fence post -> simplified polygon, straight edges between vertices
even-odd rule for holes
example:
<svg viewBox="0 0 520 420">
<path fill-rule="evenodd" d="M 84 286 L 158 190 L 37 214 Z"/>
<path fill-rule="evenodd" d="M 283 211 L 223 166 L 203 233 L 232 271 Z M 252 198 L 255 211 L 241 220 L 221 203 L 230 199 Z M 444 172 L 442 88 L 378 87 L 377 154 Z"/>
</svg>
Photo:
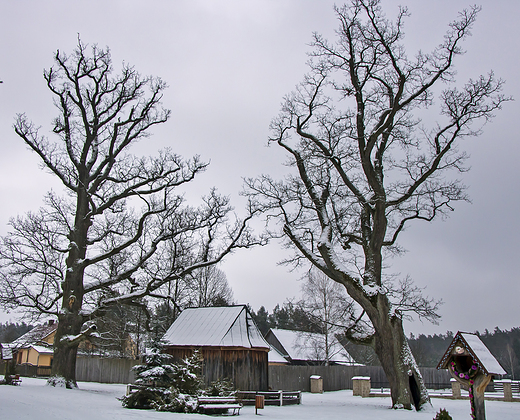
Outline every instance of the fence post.
<svg viewBox="0 0 520 420">
<path fill-rule="evenodd" d="M 452 378 L 449 380 L 451 381 L 452 391 L 452 397 L 455 399 L 460 399 L 461 397 L 461 385 L 456 379 Z"/>
<path fill-rule="evenodd" d="M 283 392 L 281 389 L 279 392 L 279 405 L 282 406 L 283 406 Z"/>
<path fill-rule="evenodd" d="M 506 380 L 502 380 L 503 387 L 504 399 L 506 401 L 511 402 L 513 401 L 512 388 L 512 384 L 511 380 L 504 379 Z"/>
<path fill-rule="evenodd" d="M 371 381 L 370 377 L 365 377 L 357 376 L 359 377 L 354 377 L 352 378 L 353 384 L 353 396 L 360 396 L 364 398 L 369 396 L 370 392 L 371 385 Z"/>
</svg>

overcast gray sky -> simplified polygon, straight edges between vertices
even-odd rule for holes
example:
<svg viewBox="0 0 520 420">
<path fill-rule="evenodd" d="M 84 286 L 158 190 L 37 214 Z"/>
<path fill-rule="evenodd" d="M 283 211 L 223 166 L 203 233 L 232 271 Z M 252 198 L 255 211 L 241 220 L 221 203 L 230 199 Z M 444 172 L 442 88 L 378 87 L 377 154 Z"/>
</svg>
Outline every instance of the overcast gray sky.
<svg viewBox="0 0 520 420">
<path fill-rule="evenodd" d="M 211 162 L 210 168 L 194 183 L 191 198 L 204 194 L 213 185 L 232 198 L 239 213 L 245 200 L 237 194 L 242 187 L 242 177 L 252 177 L 262 173 L 281 174 L 284 157 L 280 149 L 266 147 L 269 122 L 278 112 L 282 97 L 291 91 L 303 76 L 312 32 L 320 32 L 332 40 L 337 23 L 333 10 L 334 0 L 164 0 L 160 1 L 108 0 L 72 1 L 0 0 L 0 104 L 0 236 L 8 232 L 8 218 L 39 208 L 45 191 L 61 189 L 52 176 L 39 169 L 38 160 L 15 134 L 12 127 L 15 115 L 23 112 L 47 134 L 56 111 L 42 76 L 42 70 L 52 65 L 53 53 L 58 49 L 67 53 L 73 50 L 79 33 L 84 43 L 110 47 L 115 68 L 123 61 L 134 65 L 141 73 L 161 76 L 169 85 L 163 104 L 172 111 L 171 121 L 153 131 L 153 136 L 137 146 L 134 152 L 148 154 L 167 146 L 187 157 L 198 154 Z M 442 319 L 438 326 L 416 322 L 405 325 L 408 332 L 441 333 L 447 330 L 482 331 L 486 329 L 519 327 L 520 321 L 519 244 L 519 171 L 517 163 L 520 149 L 517 125 L 520 114 L 519 100 L 507 104 L 479 138 L 465 140 L 463 146 L 469 152 L 472 169 L 464 177 L 473 204 L 459 203 L 449 220 L 413 225 L 402 236 L 401 243 L 409 252 L 392 262 L 392 271 L 410 275 L 418 285 L 427 286 L 426 293 L 445 302 L 441 309 Z M 520 58 L 520 2 L 512 0 L 485 0 L 471 37 L 464 45 L 468 53 L 457 60 L 458 80 L 460 84 L 492 69 L 506 81 L 505 92 L 520 99 L 518 68 Z M 228 258 L 223 266 L 238 303 L 250 303 L 256 311 L 263 304 L 270 312 L 276 303 L 299 296 L 299 273 L 292 273 L 276 264 L 284 255 L 278 243 L 266 247 L 239 252 Z M 459 0 L 382 0 L 387 16 L 394 16 L 399 4 L 408 6 L 412 15 L 405 23 L 406 44 L 410 56 L 420 48 L 427 52 L 441 42 L 448 22 L 471 2 Z M 0 314 L 0 321 L 15 320 L 14 314 Z"/>
</svg>

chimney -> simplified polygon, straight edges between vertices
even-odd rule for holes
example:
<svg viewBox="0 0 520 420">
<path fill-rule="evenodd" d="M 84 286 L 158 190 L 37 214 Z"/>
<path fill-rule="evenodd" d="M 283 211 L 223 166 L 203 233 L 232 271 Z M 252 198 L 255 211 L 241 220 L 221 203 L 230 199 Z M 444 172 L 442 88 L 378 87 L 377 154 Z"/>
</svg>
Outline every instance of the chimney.
<svg viewBox="0 0 520 420">
<path fill-rule="evenodd" d="M 48 325 L 51 326 L 54 324 L 54 320 L 49 320 Z"/>
</svg>

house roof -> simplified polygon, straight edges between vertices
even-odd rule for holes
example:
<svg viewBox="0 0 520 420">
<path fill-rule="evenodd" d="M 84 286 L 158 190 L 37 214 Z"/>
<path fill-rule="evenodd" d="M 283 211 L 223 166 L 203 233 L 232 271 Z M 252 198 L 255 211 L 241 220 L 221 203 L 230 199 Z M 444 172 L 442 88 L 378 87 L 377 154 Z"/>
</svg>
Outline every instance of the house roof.
<svg viewBox="0 0 520 420">
<path fill-rule="evenodd" d="M 40 354 L 53 354 L 53 348 L 49 346 L 49 347 L 38 345 L 32 345 L 30 347 L 37 351 Z"/>
<path fill-rule="evenodd" d="M 290 363 L 289 362 L 285 356 L 275 347 L 271 345 L 270 350 L 268 354 L 268 363 L 286 364 Z"/>
<path fill-rule="evenodd" d="M 166 346 L 201 346 L 224 347 L 236 347 L 269 349 L 269 345 L 262 336 L 245 305 L 238 306 L 198 308 L 189 308 L 184 310 L 167 331 L 163 338 Z"/>
<path fill-rule="evenodd" d="M 1 349 L 0 358 L 2 360 L 11 360 L 12 358 L 12 351 L 10 347 L 10 343 L 0 343 L 0 351 Z"/>
<path fill-rule="evenodd" d="M 26 348 L 39 343 L 54 332 L 56 331 L 58 323 L 51 321 L 50 322 L 37 326 L 11 343 L 9 343 L 11 348 L 14 349 Z"/>
<path fill-rule="evenodd" d="M 280 329 L 270 329 L 267 336 L 268 341 L 274 346 L 281 345 L 278 349 L 284 356 L 294 360 L 307 360 L 318 361 L 325 360 L 324 335 L 322 334 Z M 354 363 L 354 360 L 342 345 L 338 342 L 335 338 L 329 349 L 330 361 L 338 363 Z M 272 340 L 273 336 L 276 340 Z"/>
<path fill-rule="evenodd" d="M 479 336 L 475 334 L 461 332 L 459 331 L 455 336 L 447 350 L 443 356 L 436 369 L 446 369 L 450 360 L 450 356 L 456 354 L 456 347 L 462 347 L 466 353 L 472 356 L 475 363 L 483 370 L 486 375 L 505 375 L 507 372 L 502 367 L 486 346 L 481 340 Z"/>
</svg>

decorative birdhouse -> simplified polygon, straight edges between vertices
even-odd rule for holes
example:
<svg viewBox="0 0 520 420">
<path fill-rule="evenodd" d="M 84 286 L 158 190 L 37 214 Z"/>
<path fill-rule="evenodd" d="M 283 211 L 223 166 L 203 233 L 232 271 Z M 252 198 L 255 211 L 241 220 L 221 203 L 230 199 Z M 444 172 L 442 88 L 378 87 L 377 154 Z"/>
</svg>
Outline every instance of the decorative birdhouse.
<svg viewBox="0 0 520 420">
<path fill-rule="evenodd" d="M 454 378 L 461 384 L 463 388 L 468 390 L 471 404 L 471 415 L 473 419 L 480 420 L 485 420 L 485 414 L 484 391 L 494 375 L 505 375 L 506 373 L 496 359 L 485 345 L 476 334 L 458 332 L 455 336 L 438 365 L 436 369 L 447 369 Z"/>
</svg>

